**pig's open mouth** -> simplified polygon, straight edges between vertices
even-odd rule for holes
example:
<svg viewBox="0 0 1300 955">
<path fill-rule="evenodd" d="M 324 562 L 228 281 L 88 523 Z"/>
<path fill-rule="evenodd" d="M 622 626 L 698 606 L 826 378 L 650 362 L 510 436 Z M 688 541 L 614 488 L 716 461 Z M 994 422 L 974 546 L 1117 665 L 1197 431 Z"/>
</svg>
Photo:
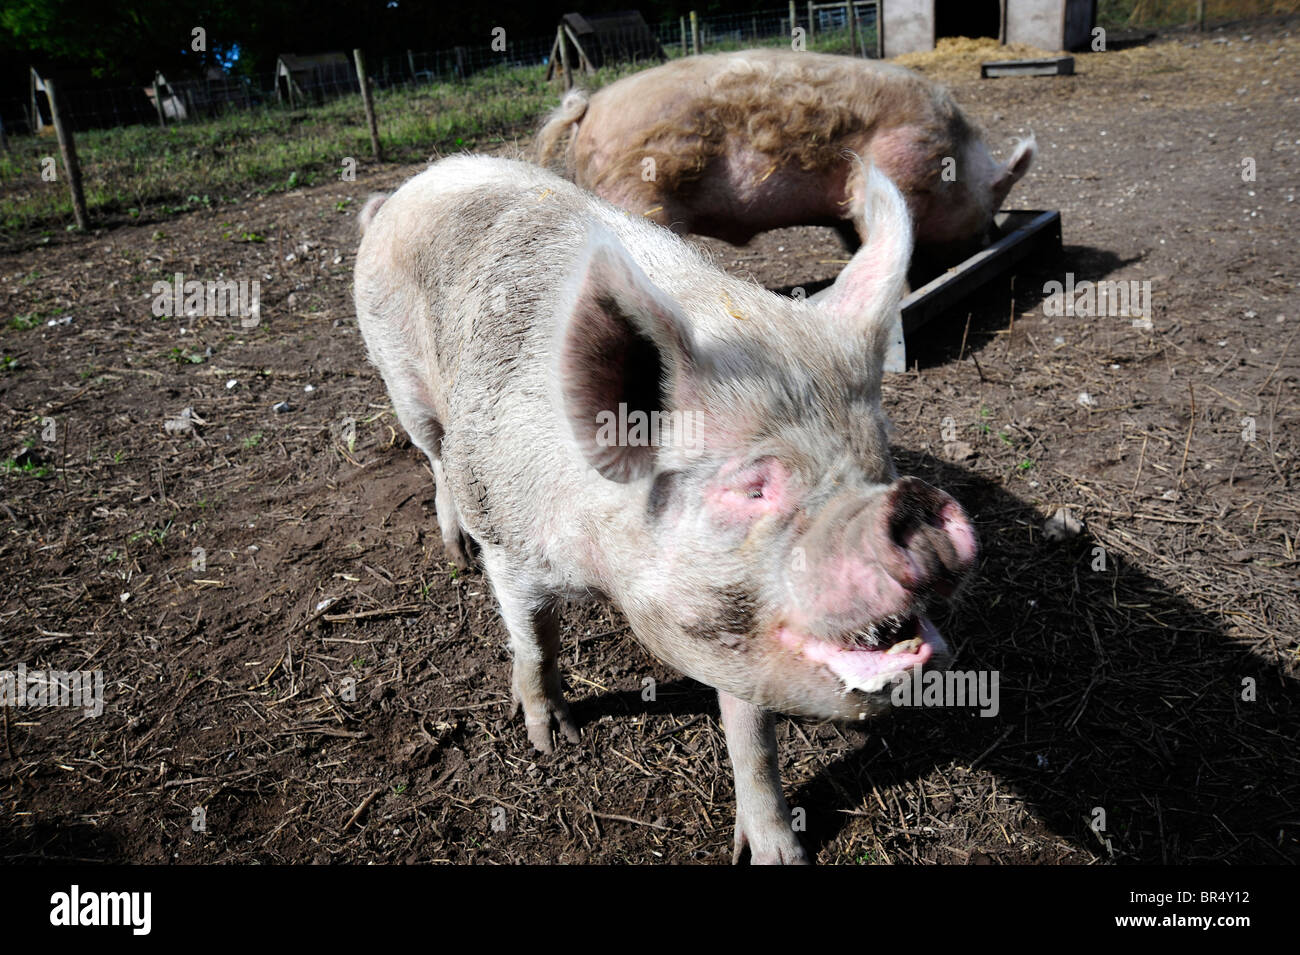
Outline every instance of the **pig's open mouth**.
<svg viewBox="0 0 1300 955">
<path fill-rule="evenodd" d="M 800 652 L 807 658 L 826 667 L 845 685 L 846 691 L 879 692 L 898 674 L 922 665 L 935 656 L 947 654 L 947 645 L 938 631 L 927 617 L 918 614 L 902 617 L 892 617 L 856 631 L 834 642 L 798 633 L 783 626 L 777 636 L 785 646 Z"/>
</svg>

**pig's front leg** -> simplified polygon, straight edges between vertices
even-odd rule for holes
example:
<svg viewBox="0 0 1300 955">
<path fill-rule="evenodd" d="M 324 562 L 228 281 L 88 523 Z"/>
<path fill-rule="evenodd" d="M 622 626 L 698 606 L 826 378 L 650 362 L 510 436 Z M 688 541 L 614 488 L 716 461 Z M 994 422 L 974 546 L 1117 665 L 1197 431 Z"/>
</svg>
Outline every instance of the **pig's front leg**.
<svg viewBox="0 0 1300 955">
<path fill-rule="evenodd" d="M 808 864 L 809 860 L 792 827 L 788 806 L 782 792 L 773 713 L 719 690 L 720 709 L 730 757 L 734 770 L 737 805 L 733 863 L 739 862 L 743 849 L 748 845 L 752 864 Z"/>
</svg>

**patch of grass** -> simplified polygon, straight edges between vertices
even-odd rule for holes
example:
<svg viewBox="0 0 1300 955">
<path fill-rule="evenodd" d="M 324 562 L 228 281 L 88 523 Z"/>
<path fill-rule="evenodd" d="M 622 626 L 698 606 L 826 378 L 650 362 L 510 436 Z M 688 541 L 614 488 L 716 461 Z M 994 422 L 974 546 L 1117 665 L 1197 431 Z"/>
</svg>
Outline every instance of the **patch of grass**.
<svg viewBox="0 0 1300 955">
<path fill-rule="evenodd" d="M 206 358 L 202 353 L 194 352 L 182 348 L 178 346 L 171 349 L 167 356 L 179 364 L 199 364 L 204 362 Z"/>
<path fill-rule="evenodd" d="M 50 476 L 51 472 L 49 466 L 38 465 L 29 460 L 20 465 L 15 460 L 11 458 L 0 463 L 0 469 L 8 476 L 18 475 L 27 477 L 44 478 Z"/>
<path fill-rule="evenodd" d="M 371 149 L 359 93 L 307 108 L 289 109 L 275 103 L 229 112 L 221 117 L 163 127 L 150 124 L 78 132 L 77 141 L 90 216 L 177 214 L 341 178 L 345 157 L 363 161 Z M 435 153 L 463 149 L 516 130 L 533 128 L 544 113 L 558 102 L 558 90 L 544 82 L 544 66 L 496 68 L 482 72 L 461 83 L 446 82 L 376 91 L 375 102 L 385 155 L 392 162 L 418 162 Z M 0 238 L 11 238 L 71 222 L 71 207 L 66 188 L 39 180 L 39 159 L 50 152 L 47 138 L 11 137 L 11 151 L 0 155 Z M 636 70 L 629 64 L 602 70 L 586 84 L 593 89 Z"/>
<path fill-rule="evenodd" d="M 10 326 L 18 330 L 28 330 L 39 324 L 39 317 L 34 313 L 27 313 L 29 314 L 18 315 L 12 318 L 9 322 Z"/>
<path fill-rule="evenodd" d="M 263 432 L 260 431 L 243 439 L 241 443 L 244 449 L 252 449 L 258 447 L 262 441 L 264 436 Z"/>
</svg>

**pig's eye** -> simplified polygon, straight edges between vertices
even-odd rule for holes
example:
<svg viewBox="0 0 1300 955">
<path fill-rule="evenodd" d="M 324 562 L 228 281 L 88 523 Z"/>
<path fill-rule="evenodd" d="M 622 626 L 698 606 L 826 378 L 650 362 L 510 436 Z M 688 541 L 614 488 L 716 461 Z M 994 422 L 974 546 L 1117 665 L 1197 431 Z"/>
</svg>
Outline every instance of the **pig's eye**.
<svg viewBox="0 0 1300 955">
<path fill-rule="evenodd" d="M 751 473 L 743 478 L 735 490 L 742 496 L 749 499 L 760 500 L 765 497 L 767 478 L 765 470 L 758 473 Z"/>
<path fill-rule="evenodd" d="M 788 469 L 773 457 L 764 457 L 755 462 L 730 469 L 722 474 L 722 480 L 712 486 L 709 496 L 714 516 L 726 524 L 746 525 L 764 514 L 784 513 L 791 505 L 792 501 Z"/>
<path fill-rule="evenodd" d="M 784 471 L 775 460 L 768 458 L 758 462 L 741 474 L 733 490 L 738 495 L 748 500 L 770 500 L 779 489 Z"/>
</svg>

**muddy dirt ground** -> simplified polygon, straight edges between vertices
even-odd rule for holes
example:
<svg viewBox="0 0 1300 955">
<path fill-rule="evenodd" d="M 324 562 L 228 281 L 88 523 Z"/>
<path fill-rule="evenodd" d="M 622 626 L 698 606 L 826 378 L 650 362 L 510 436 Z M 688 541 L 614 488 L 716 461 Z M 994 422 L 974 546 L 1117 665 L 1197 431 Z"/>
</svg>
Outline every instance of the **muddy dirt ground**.
<svg viewBox="0 0 1300 955">
<path fill-rule="evenodd" d="M 539 757 L 509 712 L 507 640 L 480 572 L 453 573 L 441 556 L 428 466 L 397 427 L 380 379 L 365 361 L 349 297 L 359 200 L 419 170 L 364 166 L 355 181 L 14 249 L 0 259 L 4 316 L 38 315 L 35 328 L 1 330 L 0 448 L 17 469 L 0 476 L 0 665 L 104 670 L 107 708 L 97 719 L 70 710 L 5 708 L 0 758 L 0 856 L 11 861 L 256 862 L 721 862 L 729 859 L 735 798 L 713 694 L 651 659 L 609 609 L 576 605 L 565 611 L 563 669 L 583 741 Z M 1027 265 L 912 341 L 910 370 L 885 386 L 900 467 L 951 491 L 975 517 L 985 547 L 975 582 L 939 626 L 955 640 L 958 668 L 999 671 L 1000 713 L 983 719 L 972 709 L 911 710 L 853 728 L 781 720 L 782 766 L 790 804 L 807 812 L 806 842 L 821 863 L 1300 862 L 1297 558 L 1298 204 L 1300 185 L 1300 40 L 1284 22 L 1080 58 L 1078 76 L 979 81 L 977 71 L 935 68 L 1002 151 L 1031 128 L 1042 152 L 1009 206 L 1062 211 L 1065 255 Z M 722 266 L 777 289 L 832 278 L 844 253 L 827 229 L 769 233 L 742 250 L 707 241 Z M 228 318 L 154 318 L 150 286 L 174 275 L 260 279 L 263 321 L 251 330 Z M 1153 329 L 1120 317 L 1046 317 L 1042 289 L 1071 271 L 1079 279 L 1150 281 Z M 1086 525 L 1080 537 L 1045 540 L 1043 521 L 1067 505 Z M 193 430 L 166 429 L 188 407 Z"/>
</svg>

